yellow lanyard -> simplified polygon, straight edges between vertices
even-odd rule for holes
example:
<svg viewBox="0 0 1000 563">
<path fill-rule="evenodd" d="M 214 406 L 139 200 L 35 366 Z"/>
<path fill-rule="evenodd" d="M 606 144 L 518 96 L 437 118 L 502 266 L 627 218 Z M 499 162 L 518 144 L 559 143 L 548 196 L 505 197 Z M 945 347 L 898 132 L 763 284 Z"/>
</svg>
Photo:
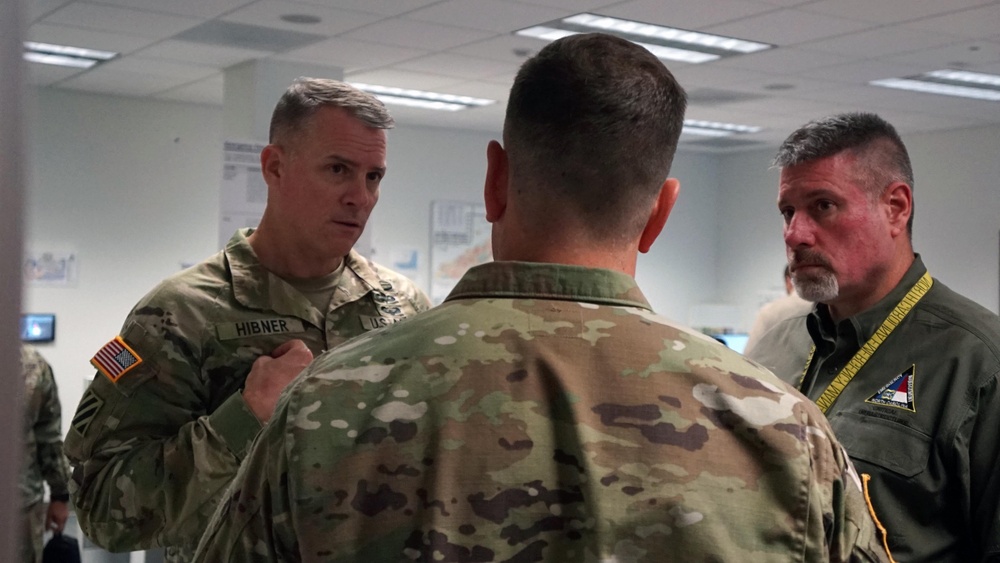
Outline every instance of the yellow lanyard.
<svg viewBox="0 0 1000 563">
<path fill-rule="evenodd" d="M 853 357 L 815 402 L 819 407 L 825 414 L 847 385 L 923 296 L 929 291 L 934 281 L 926 271 L 889 314 L 878 329 Z M 813 345 L 806 362 L 799 387 L 801 387 L 812 361 L 815 350 Z"/>
</svg>

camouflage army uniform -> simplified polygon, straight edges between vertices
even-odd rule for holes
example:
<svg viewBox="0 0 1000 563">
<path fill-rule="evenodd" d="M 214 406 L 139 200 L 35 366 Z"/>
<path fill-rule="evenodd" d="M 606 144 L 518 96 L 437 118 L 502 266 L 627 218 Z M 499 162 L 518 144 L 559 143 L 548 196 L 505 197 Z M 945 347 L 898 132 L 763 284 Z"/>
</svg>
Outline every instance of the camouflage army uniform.
<svg viewBox="0 0 1000 563">
<path fill-rule="evenodd" d="M 168 560 L 188 561 L 221 494 L 261 426 L 239 393 L 254 360 L 290 338 L 302 339 L 315 355 L 369 329 L 400 320 L 430 307 L 428 298 L 406 278 L 368 261 L 352 250 L 325 315 L 292 286 L 262 268 L 245 237 L 251 231 L 240 231 L 229 242 L 225 250 L 202 263 L 165 280 L 137 304 L 125 322 L 120 336 L 142 362 L 114 381 L 99 372 L 81 400 L 66 441 L 66 452 L 75 466 L 71 486 L 82 528 L 94 542 L 115 552 L 168 545 Z"/>
<path fill-rule="evenodd" d="M 29 346 L 22 346 L 21 357 L 25 388 L 24 403 L 24 442 L 25 454 L 20 476 L 20 485 L 25 522 L 23 526 L 21 553 L 23 562 L 40 561 L 47 505 L 44 501 L 44 483 L 48 484 L 52 500 L 68 501 L 69 466 L 62 452 L 61 410 L 56 384 L 50 366 L 35 349 Z"/>
<path fill-rule="evenodd" d="M 857 477 L 818 408 L 765 371 L 703 335 L 671 324 L 653 313 L 632 278 L 616 272 L 561 265 L 496 262 L 470 269 L 444 304 L 404 325 L 371 333 L 317 359 L 280 400 L 275 416 L 256 442 L 203 537 L 196 562 L 308 561 L 351 562 L 441 561 L 665 562 L 880 561 L 883 556 Z"/>
</svg>

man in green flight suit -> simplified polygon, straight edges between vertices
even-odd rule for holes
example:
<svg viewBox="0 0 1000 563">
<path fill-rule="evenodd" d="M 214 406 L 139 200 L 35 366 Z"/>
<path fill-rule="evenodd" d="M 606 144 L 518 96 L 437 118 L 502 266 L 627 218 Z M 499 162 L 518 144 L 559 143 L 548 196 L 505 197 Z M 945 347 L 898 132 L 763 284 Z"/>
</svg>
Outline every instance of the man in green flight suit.
<svg viewBox="0 0 1000 563">
<path fill-rule="evenodd" d="M 796 384 L 823 409 L 858 470 L 871 474 L 870 496 L 887 531 L 890 551 L 897 560 L 909 563 L 975 563 L 1000 561 L 1000 437 L 1000 318 L 931 277 L 912 244 L 913 202 L 913 172 L 906 148 L 893 126 L 873 113 L 848 113 L 815 120 L 792 133 L 780 147 L 774 163 L 781 167 L 778 206 L 785 221 L 784 234 L 787 256 L 796 290 L 803 298 L 816 303 L 811 313 L 781 322 L 765 335 L 750 357 L 776 369 L 776 375 Z M 814 347 L 797 345 L 806 330 Z"/>
<path fill-rule="evenodd" d="M 370 329 L 402 320 L 430 308 L 428 297 L 409 280 L 360 256 L 353 248 L 379 196 L 380 183 L 386 171 L 386 130 L 394 124 L 383 104 L 374 97 L 339 81 L 309 78 L 296 81 L 279 100 L 271 119 L 270 144 L 261 152 L 261 170 L 268 187 L 268 203 L 258 228 L 237 231 L 222 252 L 162 282 L 135 306 L 118 336 L 98 351 L 92 362 L 99 372 L 81 400 L 66 441 L 66 452 L 75 466 L 71 487 L 83 531 L 97 544 L 115 552 L 165 546 L 169 561 L 189 561 L 211 514 L 254 437 L 271 416 L 277 397 L 292 375 L 276 368 L 289 365 L 300 371 L 314 356 Z"/>
<path fill-rule="evenodd" d="M 196 562 L 318 561 L 339 562 L 397 561 L 882 561 L 884 556 L 857 477 L 818 408 L 770 374 L 706 336 L 655 315 L 633 278 L 639 252 L 646 252 L 663 227 L 678 195 L 678 181 L 667 178 L 683 121 L 686 95 L 663 64 L 642 47 L 611 35 L 587 34 L 555 40 L 520 68 L 509 97 L 503 140 L 488 144 L 485 200 L 496 261 L 470 269 L 441 306 L 409 322 L 362 336 L 320 357 L 292 383 L 243 465 L 200 544 Z"/>
</svg>

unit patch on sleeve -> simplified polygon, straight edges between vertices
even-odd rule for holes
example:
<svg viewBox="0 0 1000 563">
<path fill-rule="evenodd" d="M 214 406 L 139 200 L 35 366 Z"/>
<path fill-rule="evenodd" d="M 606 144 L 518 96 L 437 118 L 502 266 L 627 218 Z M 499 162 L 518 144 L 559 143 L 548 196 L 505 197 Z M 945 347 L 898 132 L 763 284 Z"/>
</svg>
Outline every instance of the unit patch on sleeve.
<svg viewBox="0 0 1000 563">
<path fill-rule="evenodd" d="M 88 388 L 80 402 L 77 412 L 71 423 L 72 429 L 84 436 L 94 417 L 100 409 L 104 402 L 92 389 Z"/>
<path fill-rule="evenodd" d="M 120 336 L 117 336 L 100 349 L 90 361 L 94 366 L 114 383 L 124 374 L 141 364 L 143 360 L 135 351 L 130 348 Z"/>
<path fill-rule="evenodd" d="M 911 365 L 911 367 L 896 376 L 887 384 L 880 389 L 865 401 L 867 403 L 894 407 L 904 409 L 912 412 L 916 412 L 914 401 L 914 387 L 915 365 Z"/>
</svg>

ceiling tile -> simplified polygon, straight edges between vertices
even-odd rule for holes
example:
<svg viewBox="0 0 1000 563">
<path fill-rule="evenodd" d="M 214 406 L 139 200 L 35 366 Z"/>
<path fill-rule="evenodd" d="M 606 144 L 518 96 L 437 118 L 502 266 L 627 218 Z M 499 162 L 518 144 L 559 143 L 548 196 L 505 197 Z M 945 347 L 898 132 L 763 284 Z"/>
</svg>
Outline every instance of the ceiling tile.
<svg viewBox="0 0 1000 563">
<path fill-rule="evenodd" d="M 134 56 L 110 61 L 97 68 L 109 68 L 117 71 L 156 76 L 177 78 L 187 81 L 199 80 L 217 73 L 218 69 L 207 66 L 179 63 L 163 60 Z"/>
<path fill-rule="evenodd" d="M 572 13 L 594 10 L 605 13 L 605 9 L 621 3 L 620 0 L 520 0 L 507 0 L 513 2 L 567 10 Z"/>
<path fill-rule="evenodd" d="M 989 3 L 995 0 L 918 0 L 824 0 L 803 5 L 802 10 L 830 15 L 848 17 L 853 19 L 883 23 L 896 23 L 914 20 L 961 10 Z"/>
<path fill-rule="evenodd" d="M 398 18 L 391 18 L 365 27 L 359 30 L 343 34 L 342 37 L 430 51 L 438 51 L 469 43 L 480 41 L 495 36 L 495 32 L 456 27 Z"/>
<path fill-rule="evenodd" d="M 477 79 L 491 76 L 504 75 L 513 75 L 519 67 L 510 63 L 468 56 L 445 53 L 426 56 L 407 61 L 406 69 L 425 73 Z"/>
<path fill-rule="evenodd" d="M 975 70 L 983 65 L 1000 63 L 1000 41 L 988 41 L 977 40 L 973 41 L 964 41 L 939 47 L 910 52 L 885 58 L 889 61 L 900 62 L 923 67 L 929 70 L 934 70 L 947 68 Z"/>
<path fill-rule="evenodd" d="M 685 29 L 700 30 L 706 26 L 720 24 L 763 13 L 778 10 L 776 6 L 743 0 L 713 0 L 709 2 L 673 2 L 669 9 L 664 9 L 664 0 L 633 0 L 600 10 L 601 14 Z"/>
<path fill-rule="evenodd" d="M 159 99 L 213 105 L 222 105 L 224 101 L 224 75 L 220 73 L 207 78 L 159 93 L 155 97 Z"/>
<path fill-rule="evenodd" d="M 340 67 L 346 72 L 355 72 L 377 67 L 382 67 L 424 55 L 426 51 L 391 46 L 343 38 L 334 38 L 310 45 L 306 47 L 281 54 L 278 58 L 284 60 L 292 60 Z"/>
<path fill-rule="evenodd" d="M 543 48 L 548 43 L 537 39 L 510 34 L 506 35 L 500 35 L 490 39 L 454 48 L 450 51 L 453 53 L 511 62 L 519 65 Z"/>
<path fill-rule="evenodd" d="M 302 2 L 322 6 L 372 13 L 381 15 L 392 16 L 411 11 L 441 1 L 439 0 L 407 0 L 403 1 L 397 0 L 301 0 Z"/>
<path fill-rule="evenodd" d="M 378 17 L 372 14 L 285 0 L 261 0 L 248 6 L 229 13 L 222 17 L 223 21 L 228 21 L 313 34 L 335 35 L 361 27 L 377 21 Z M 322 18 L 318 24 L 295 24 L 281 20 L 281 16 L 287 14 L 310 15 Z"/>
<path fill-rule="evenodd" d="M 67 26 L 39 23 L 31 26 L 28 30 L 27 37 L 33 41 L 43 42 L 110 51 L 128 54 L 158 41 L 151 38 Z"/>
<path fill-rule="evenodd" d="M 155 44 L 136 53 L 136 55 L 144 58 L 168 60 L 182 63 L 197 60 L 201 65 L 217 68 L 223 68 L 253 59 L 264 58 L 271 54 L 270 52 L 222 46 L 209 45 L 184 41 L 172 40 L 166 40 Z"/>
<path fill-rule="evenodd" d="M 118 69 L 104 65 L 60 83 L 60 87 L 125 96 L 146 96 L 185 84 L 188 80 L 181 77 L 159 75 L 146 72 Z"/>
<path fill-rule="evenodd" d="M 127 34 L 153 38 L 166 38 L 201 23 L 199 19 L 126 8 L 83 2 L 74 2 L 54 12 L 42 20 L 44 23 L 59 24 L 111 32 L 120 32 L 127 29 Z"/>
<path fill-rule="evenodd" d="M 873 27 L 876 24 L 831 16 L 821 15 L 794 9 L 782 9 L 724 24 L 705 27 L 702 31 L 775 44 L 779 46 L 792 45 L 859 31 Z"/>
<path fill-rule="evenodd" d="M 516 4 L 495 0 L 445 0 L 437 4 L 408 13 L 404 17 L 415 20 L 436 23 L 447 22 L 451 25 L 504 33 L 567 16 L 567 11 L 525 4 Z"/>
<path fill-rule="evenodd" d="M 36 86 L 47 86 L 66 79 L 82 72 L 83 69 L 65 67 L 38 63 L 28 63 L 25 67 L 27 80 L 28 84 Z"/>
<path fill-rule="evenodd" d="M 750 54 L 723 58 L 708 64 L 715 67 L 745 69 L 777 74 L 794 74 L 801 71 L 815 69 L 849 62 L 854 59 L 847 56 L 795 47 L 783 47 Z"/>
<path fill-rule="evenodd" d="M 100 0 L 101 3 L 115 5 L 122 7 L 140 9 L 177 15 L 204 18 L 213 18 L 255 1 L 257 0 L 171 0 L 167 1 L 161 0 Z"/>
<path fill-rule="evenodd" d="M 907 76 L 919 73 L 925 70 L 922 66 L 902 63 L 890 63 L 877 60 L 864 60 L 842 65 L 838 65 L 802 72 L 800 76 L 845 84 L 856 85 L 864 85 L 873 80 L 888 78 Z"/>
<path fill-rule="evenodd" d="M 990 5 L 907 23 L 905 27 L 910 29 L 927 31 L 958 36 L 966 38 L 974 38 L 986 35 L 995 35 L 1000 27 L 1000 4 L 994 1 Z"/>
<path fill-rule="evenodd" d="M 463 82 L 454 77 L 415 72 L 389 68 L 357 73 L 345 74 L 345 81 L 355 82 L 394 87 L 408 88 L 446 93 L 450 93 L 447 88 Z"/>
<path fill-rule="evenodd" d="M 22 4 L 26 6 L 27 22 L 34 22 L 57 10 L 73 0 L 31 0 Z"/>
<path fill-rule="evenodd" d="M 872 55 L 877 53 L 879 57 L 931 48 L 956 42 L 957 38 L 953 36 L 929 32 L 914 33 L 913 31 L 896 27 L 889 27 L 859 32 L 828 39 L 811 42 L 806 45 L 808 49 L 841 54 L 866 58 L 876 58 Z"/>
</svg>

